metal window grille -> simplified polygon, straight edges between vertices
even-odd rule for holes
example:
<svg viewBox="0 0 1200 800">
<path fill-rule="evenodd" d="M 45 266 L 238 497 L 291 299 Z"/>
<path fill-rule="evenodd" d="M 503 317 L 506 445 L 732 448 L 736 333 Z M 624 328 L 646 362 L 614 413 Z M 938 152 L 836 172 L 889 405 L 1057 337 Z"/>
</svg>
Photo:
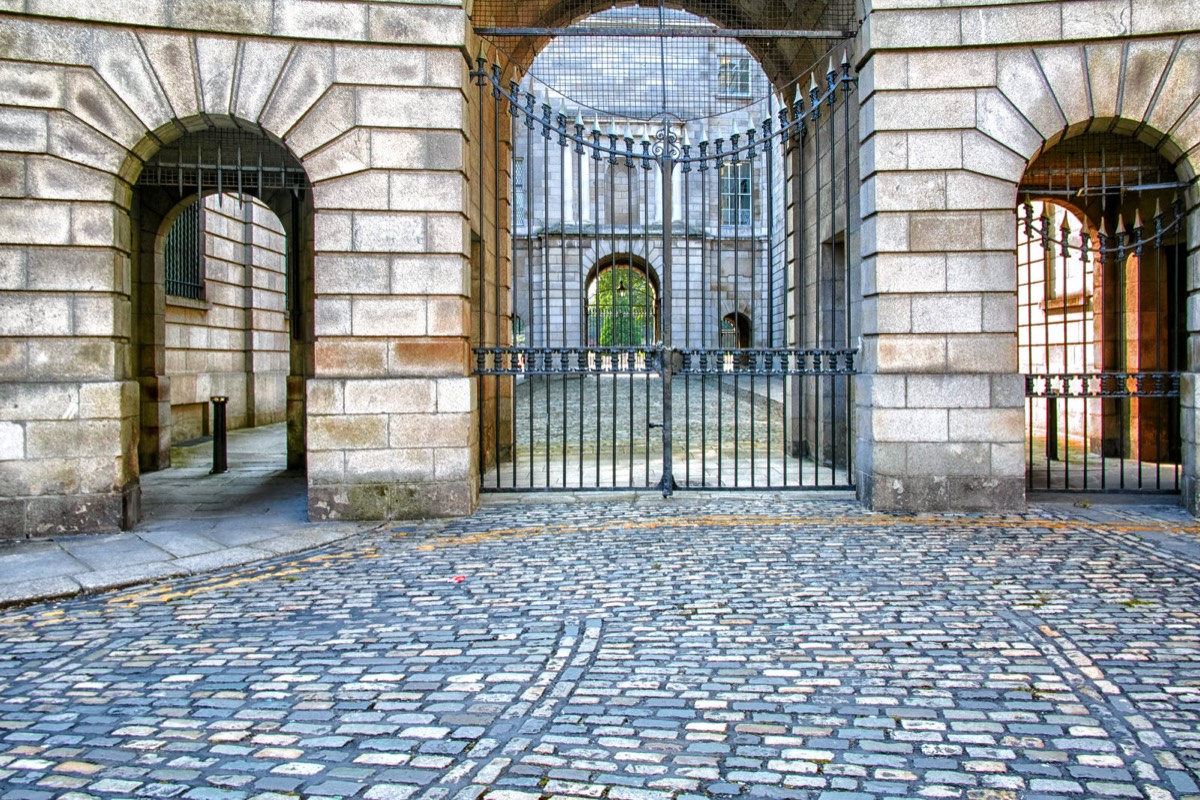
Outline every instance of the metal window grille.
<svg viewBox="0 0 1200 800">
<path fill-rule="evenodd" d="M 204 247 L 203 202 L 197 199 L 180 214 L 172 225 L 167 235 L 164 250 L 165 274 L 165 290 L 168 295 L 203 301 L 205 295 L 203 263 Z"/>
<path fill-rule="evenodd" d="M 722 166 L 720 174 L 720 195 L 721 221 L 723 225 L 750 225 L 752 216 L 751 164 L 746 162 Z"/>
</svg>

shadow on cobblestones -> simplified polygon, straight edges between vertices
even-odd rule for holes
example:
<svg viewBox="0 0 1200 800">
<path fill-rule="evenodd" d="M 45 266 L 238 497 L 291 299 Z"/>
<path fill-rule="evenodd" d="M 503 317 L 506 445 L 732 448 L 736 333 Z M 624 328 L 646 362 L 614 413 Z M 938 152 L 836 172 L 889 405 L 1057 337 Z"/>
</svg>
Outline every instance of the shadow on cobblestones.
<svg viewBox="0 0 1200 800">
<path fill-rule="evenodd" d="M 1200 604 L 1195 523 L 1175 510 L 1147 506 L 1074 521 L 1046 511 L 1003 517 L 952 515 L 913 519 L 870 514 L 851 503 L 737 499 L 490 507 L 470 519 L 386 528 L 327 548 L 245 569 L 0 614 L 0 783 L 5 797 L 306 797 L 662 800 L 707 797 L 864 798 L 906 796 L 970 798 L 1185 797 L 1200 794 Z"/>
</svg>

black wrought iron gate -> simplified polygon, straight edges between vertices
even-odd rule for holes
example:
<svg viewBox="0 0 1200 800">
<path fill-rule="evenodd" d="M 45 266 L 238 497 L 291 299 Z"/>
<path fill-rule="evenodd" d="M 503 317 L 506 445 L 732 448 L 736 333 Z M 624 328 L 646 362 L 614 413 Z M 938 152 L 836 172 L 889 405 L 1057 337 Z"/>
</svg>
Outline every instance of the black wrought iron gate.
<svg viewBox="0 0 1200 800">
<path fill-rule="evenodd" d="M 652 120 L 603 119 L 548 102 L 505 78 L 501 67 L 480 57 L 473 75 L 479 87 L 479 129 L 495 139 L 479 142 L 479 218 L 492 214 L 510 235 L 497 234 L 490 258 L 477 258 L 477 339 L 473 354 L 478 396 L 481 484 L 483 491 L 660 488 L 783 489 L 848 488 L 853 485 L 852 380 L 856 367 L 851 250 L 846 232 L 847 207 L 857 186 L 850 148 L 854 78 L 847 62 L 816 76 L 782 108 L 771 98 L 761 116 L 691 123 L 665 115 Z"/>
<path fill-rule="evenodd" d="M 1180 375 L 1186 352 L 1186 213 L 1181 193 L 1187 188 L 1163 157 L 1139 141 L 1107 133 L 1090 133 L 1055 145 L 1030 166 L 1023 181 L 1017 224 L 1019 360 L 1026 377 L 1027 486 L 1030 490 L 1179 492 L 1181 476 Z"/>
</svg>

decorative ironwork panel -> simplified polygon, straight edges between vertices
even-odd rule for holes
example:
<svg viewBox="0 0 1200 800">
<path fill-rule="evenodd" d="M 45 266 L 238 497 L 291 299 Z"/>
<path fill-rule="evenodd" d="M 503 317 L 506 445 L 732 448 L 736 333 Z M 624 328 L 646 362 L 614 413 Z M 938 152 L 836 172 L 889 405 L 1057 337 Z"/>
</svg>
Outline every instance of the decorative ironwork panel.
<svg viewBox="0 0 1200 800">
<path fill-rule="evenodd" d="M 514 376 L 537 375 L 596 375 L 601 374 L 644 375 L 661 373 L 662 367 L 662 349 L 603 347 L 577 348 L 545 348 L 501 347 L 501 348 L 475 348 L 475 375 L 505 375 Z"/>
<path fill-rule="evenodd" d="M 1060 374 L 1026 374 L 1026 396 L 1032 398 L 1062 397 L 1067 398 L 1124 398 L 1147 397 L 1180 397 L 1180 373 L 1064 373 Z"/>
</svg>

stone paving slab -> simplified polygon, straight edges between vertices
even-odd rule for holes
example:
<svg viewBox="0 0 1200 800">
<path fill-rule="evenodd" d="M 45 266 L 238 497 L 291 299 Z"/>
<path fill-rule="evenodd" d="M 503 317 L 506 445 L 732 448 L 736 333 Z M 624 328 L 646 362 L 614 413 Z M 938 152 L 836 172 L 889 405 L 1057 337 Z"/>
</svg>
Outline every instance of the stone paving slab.
<svg viewBox="0 0 1200 800">
<path fill-rule="evenodd" d="M 385 798 L 464 800 L 807 798 L 1200 798 L 1200 565 L 1174 547 L 1200 542 L 1200 525 L 1173 507 L 1114 507 L 1103 518 L 1079 519 L 1068 505 L 1005 515 L 948 514 L 905 517 L 869 513 L 851 502 L 784 497 L 651 500 L 641 496 L 619 501 L 490 505 L 469 519 L 392 525 L 300 553 L 198 576 L 0 612 L 0 794 L 6 797 Z"/>
<path fill-rule="evenodd" d="M 222 547 L 221 543 L 201 533 L 178 530 L 174 531 L 149 531 L 139 534 L 142 538 L 174 556 L 190 556 L 213 551 Z"/>
<path fill-rule="evenodd" d="M 171 554 L 131 533 L 121 533 L 79 537 L 64 537 L 59 541 L 63 550 L 74 558 L 96 571 L 118 570 L 122 568 L 166 560 L 170 558 Z"/>
<path fill-rule="evenodd" d="M 0 585 L 20 581 L 30 581 L 71 575 L 88 570 L 87 566 L 59 547 L 46 542 L 38 542 L 28 546 L 8 545 L 0 553 Z"/>
</svg>

